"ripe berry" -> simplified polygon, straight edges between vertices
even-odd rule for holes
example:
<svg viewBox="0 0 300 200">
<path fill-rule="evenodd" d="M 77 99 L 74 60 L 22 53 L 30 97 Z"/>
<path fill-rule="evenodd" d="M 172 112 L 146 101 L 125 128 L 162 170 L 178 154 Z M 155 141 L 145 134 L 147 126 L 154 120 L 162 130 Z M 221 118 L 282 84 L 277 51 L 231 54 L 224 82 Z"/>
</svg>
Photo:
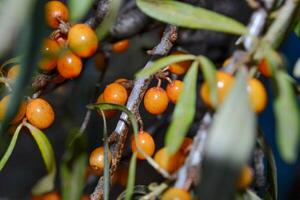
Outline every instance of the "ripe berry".
<svg viewBox="0 0 300 200">
<path fill-rule="evenodd" d="M 112 103 L 121 105 L 125 105 L 126 101 L 127 101 L 127 97 L 128 97 L 126 89 L 121 85 L 117 83 L 112 83 L 107 86 L 106 87 L 103 93 L 104 101 L 107 103 Z"/>
<path fill-rule="evenodd" d="M 141 149 L 147 155 L 151 157 L 153 154 L 155 150 L 155 144 L 153 139 L 151 135 L 148 133 L 144 131 L 138 134 L 137 138 L 139 142 L 138 144 Z M 144 160 L 145 158 L 142 153 L 138 150 L 136 142 L 136 139 L 135 136 L 131 142 L 131 146 L 132 152 L 138 152 L 137 154 L 137 158 L 141 160 Z"/>
<path fill-rule="evenodd" d="M 262 112 L 265 108 L 267 103 L 267 96 L 265 88 L 261 82 L 257 79 L 256 79 L 253 78 L 248 81 L 248 85 L 247 88 L 250 98 L 251 105 L 254 111 L 260 113 L 258 112 Z"/>
<path fill-rule="evenodd" d="M 13 66 L 9 69 L 7 74 L 7 78 L 12 81 L 13 80 L 18 76 L 20 69 L 20 65 L 15 65 Z"/>
<path fill-rule="evenodd" d="M 263 58 L 259 63 L 258 65 L 258 69 L 260 72 L 262 74 L 266 77 L 270 77 L 272 76 L 272 72 L 270 68 L 269 63 L 267 59 Z"/>
<path fill-rule="evenodd" d="M 191 196 L 190 195 L 186 190 L 179 188 L 171 188 L 167 190 L 162 196 L 161 200 L 191 200 Z"/>
<path fill-rule="evenodd" d="M 61 198 L 59 193 L 57 192 L 50 192 L 42 195 L 38 195 L 32 196 L 32 200 L 60 200 Z"/>
<path fill-rule="evenodd" d="M 65 22 L 67 22 L 69 17 L 69 13 L 67 8 L 64 4 L 59 1 L 50 1 L 46 3 L 45 8 L 45 15 L 46 23 L 52 28 L 58 28 L 60 23 L 59 20 L 61 20 Z"/>
<path fill-rule="evenodd" d="M 181 163 L 177 162 L 183 159 L 181 159 L 182 155 L 179 150 L 176 154 L 170 155 L 167 151 L 165 147 L 161 149 L 157 151 L 154 157 L 154 159 L 160 167 L 167 171 L 167 172 L 172 173 L 176 171 L 181 165 L 183 163 L 179 162 Z"/>
<path fill-rule="evenodd" d="M 28 106 L 27 104 L 26 116 L 29 122 L 36 127 L 40 129 L 44 129 L 49 127 L 50 126 L 51 126 L 54 121 L 55 117 L 55 114 L 53 109 L 51 105 L 46 101 L 40 98 L 36 98 L 38 99 L 33 99 L 29 101 Z"/>
<path fill-rule="evenodd" d="M 116 53 L 120 53 L 124 52 L 128 49 L 129 45 L 129 41 L 128 39 L 124 39 L 124 40 L 119 41 L 113 44 L 112 45 L 112 51 Z"/>
<path fill-rule="evenodd" d="M 24 117 L 26 112 L 26 107 L 28 105 L 24 102 L 23 101 L 20 105 L 19 109 L 17 113 L 14 117 L 11 122 L 11 124 L 16 124 L 20 122 Z M 4 118 L 5 114 L 7 110 L 8 103 L 10 102 L 10 96 L 8 95 L 4 97 L 3 97 L 1 101 L 0 102 L 0 120 L 1 122 Z"/>
<path fill-rule="evenodd" d="M 82 68 L 82 62 L 81 58 L 77 56 L 70 51 L 67 51 L 60 55 L 60 56 L 58 59 L 57 65 L 57 69 L 60 75 L 65 78 L 69 79 L 70 78 L 75 78 L 79 76 L 81 72 Z"/>
<path fill-rule="evenodd" d="M 109 119 L 113 117 L 117 112 L 117 110 L 103 110 L 105 117 Z M 103 93 L 101 93 L 97 99 L 97 102 L 95 103 L 105 103 L 103 96 Z M 101 116 L 102 115 L 100 110 L 99 112 L 98 110 L 98 114 Z"/>
<path fill-rule="evenodd" d="M 105 69 L 107 63 L 106 59 L 107 59 L 105 55 L 103 54 L 105 53 L 99 52 L 95 55 L 94 62 L 94 64 L 97 70 L 102 71 L 104 69 Z"/>
<path fill-rule="evenodd" d="M 92 169 L 99 171 L 103 171 L 104 169 L 104 147 L 102 146 L 103 147 L 99 147 L 95 149 L 94 149 L 90 155 L 89 159 L 89 163 Z M 111 152 L 109 150 L 108 154 L 108 158 L 109 162 L 111 162 L 112 158 Z"/>
<path fill-rule="evenodd" d="M 191 61 L 181 61 L 183 62 L 174 63 L 170 65 L 169 66 L 169 71 L 172 73 L 177 75 L 181 75 L 185 74 L 191 65 L 192 64 Z M 176 51 L 171 54 L 172 55 L 182 55 L 187 54 L 181 51 Z"/>
<path fill-rule="evenodd" d="M 250 166 L 245 166 L 242 170 L 238 179 L 236 183 L 236 187 L 241 190 L 243 190 L 250 186 L 251 182 L 252 184 L 253 178 L 253 171 Z"/>
<path fill-rule="evenodd" d="M 184 83 L 182 81 L 178 80 L 173 80 L 172 82 L 168 84 L 166 90 L 168 97 L 172 102 L 176 104 L 177 100 L 178 100 L 179 96 L 182 91 L 184 87 Z"/>
<path fill-rule="evenodd" d="M 42 58 L 39 62 L 39 67 L 43 70 L 48 71 L 52 70 L 56 67 L 57 63 L 57 58 L 59 51 L 60 48 L 58 43 L 56 41 L 49 39 L 45 39 L 43 44 L 42 53 Z"/>
<path fill-rule="evenodd" d="M 151 87 L 146 93 L 144 99 L 144 105 L 146 110 L 150 113 L 156 115 L 158 115 L 162 113 L 167 109 L 169 100 L 167 94 L 165 90 L 159 87 Z"/>
<path fill-rule="evenodd" d="M 96 51 L 98 47 L 98 39 L 95 33 L 91 28 L 91 27 L 85 24 L 76 24 L 69 30 L 68 37 L 69 46 L 72 51 L 79 56 L 82 57 L 86 58 L 92 56 Z"/>
<path fill-rule="evenodd" d="M 230 90 L 232 85 L 233 85 L 234 79 L 232 76 L 226 73 L 221 71 L 217 71 L 216 75 L 217 83 L 217 105 L 221 105 L 224 100 L 226 96 Z M 213 106 L 207 82 L 204 82 L 201 87 L 200 90 L 200 95 L 205 103 L 210 106 Z"/>
</svg>

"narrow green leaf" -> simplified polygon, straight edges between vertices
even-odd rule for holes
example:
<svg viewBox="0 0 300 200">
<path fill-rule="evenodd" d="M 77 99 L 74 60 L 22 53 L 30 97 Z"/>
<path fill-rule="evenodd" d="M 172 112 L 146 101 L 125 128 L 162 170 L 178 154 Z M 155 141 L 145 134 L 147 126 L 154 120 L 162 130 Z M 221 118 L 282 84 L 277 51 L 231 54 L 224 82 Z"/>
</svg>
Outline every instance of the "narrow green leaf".
<svg viewBox="0 0 300 200">
<path fill-rule="evenodd" d="M 86 135 L 80 134 L 79 136 L 80 130 L 76 128 L 73 128 L 68 135 L 66 142 L 66 150 L 63 155 L 60 167 L 61 189 L 62 199 L 65 200 L 73 199 L 74 200 L 79 200 L 82 195 L 85 184 L 85 178 L 84 176 L 87 164 L 86 141 Z"/>
<path fill-rule="evenodd" d="M 16 38 L 18 31 L 20 31 L 23 26 L 24 23 L 30 14 L 31 10 L 32 12 L 32 7 L 34 6 L 35 0 L 21 0 L 23 1 L 15 0 L 3 0 L 1 1 L 0 12 L 0 27 L 1 25 L 0 34 L 0 57 L 4 56 L 7 51 L 11 48 L 15 38 Z"/>
<path fill-rule="evenodd" d="M 16 131 L 15 131 L 10 143 L 5 153 L 1 159 L 0 162 L 0 171 L 2 170 L 8 160 L 11 155 L 14 148 L 19 134 L 21 129 L 23 126 L 23 124 L 21 124 L 17 127 Z"/>
<path fill-rule="evenodd" d="M 46 176 L 42 177 L 33 187 L 31 191 L 31 193 L 35 195 L 39 195 L 52 191 L 54 188 L 56 172 L 56 169 L 51 170 Z"/>
<path fill-rule="evenodd" d="M 299 57 L 294 67 L 293 74 L 296 78 L 300 78 L 300 59 Z"/>
<path fill-rule="evenodd" d="M 76 200 L 80 200 L 82 195 L 85 184 L 85 172 L 87 164 L 87 155 L 86 153 L 82 153 L 75 159 L 72 166 L 72 170 L 69 178 L 68 197 L 63 199 L 67 200 L 69 199 Z"/>
<path fill-rule="evenodd" d="M 172 118 L 172 122 L 167 131 L 165 139 L 165 144 L 168 152 L 172 154 L 176 152 L 180 147 L 185 137 L 194 118 L 196 106 L 196 89 L 198 70 L 198 62 L 194 61 L 192 65 L 186 75 L 183 81 L 184 83 L 184 88 L 180 96 L 175 108 Z"/>
<path fill-rule="evenodd" d="M 60 166 L 60 174 L 61 186 L 61 190 L 62 200 L 65 200 L 70 199 L 69 188 L 70 187 L 71 173 L 66 162 L 63 161 Z"/>
<path fill-rule="evenodd" d="M 92 109 L 104 110 L 108 110 L 112 109 L 115 110 L 119 110 L 126 113 L 127 114 L 132 125 L 133 130 L 136 135 L 138 132 L 138 124 L 135 116 L 131 111 L 126 108 L 126 106 L 119 105 L 115 104 L 107 103 L 98 103 L 96 104 L 89 104 L 87 107 L 87 108 Z"/>
<path fill-rule="evenodd" d="M 72 23 L 80 21 L 83 17 L 85 17 L 88 12 L 90 9 L 93 3 L 93 0 L 69 0 L 68 2 L 68 6 L 70 13 L 70 19 Z"/>
<path fill-rule="evenodd" d="M 130 163 L 129 170 L 128 180 L 126 189 L 126 193 L 125 200 L 131 200 L 134 190 L 135 181 L 136 165 L 136 160 L 137 154 L 135 153 L 133 153 Z"/>
<path fill-rule="evenodd" d="M 247 28 L 239 22 L 231 18 L 203 8 L 193 6 L 189 4 L 171 0 L 163 0 L 165 1 L 157 0 L 137 0 L 137 5 L 143 12 L 151 17 L 164 22 L 167 23 L 187 28 L 200 29 L 204 29 L 229 33 L 241 35 L 242 34 L 247 34 L 248 32 Z"/>
<path fill-rule="evenodd" d="M 249 157 L 253 147 L 255 139 L 255 123 L 256 125 L 255 115 L 251 109 L 250 102 L 246 87 L 247 87 L 247 74 L 245 68 L 240 68 L 234 86 L 226 98 L 225 101 L 217 111 L 214 118 L 207 142 L 206 147 L 207 157 L 215 160 L 226 161 L 237 167 L 244 165 L 247 161 Z"/>
<path fill-rule="evenodd" d="M 40 194 L 51 191 L 54 187 L 54 181 L 56 173 L 56 166 L 54 152 L 51 145 L 49 141 L 43 132 L 35 127 L 28 123 L 23 124 L 28 128 L 36 142 L 42 155 L 43 160 L 46 166 L 47 172 L 48 170 L 48 174 L 44 177 L 36 184 L 32 190 L 33 194 Z"/>
<path fill-rule="evenodd" d="M 97 34 L 99 40 L 101 40 L 105 38 L 108 34 L 111 28 L 115 22 L 116 18 L 117 18 L 118 12 L 122 3 L 122 0 L 110 0 L 109 6 L 110 6 L 108 13 L 105 17 L 103 21 L 100 25 L 96 30 L 96 34 Z"/>
<path fill-rule="evenodd" d="M 159 59 L 153 63 L 149 67 L 145 68 L 137 73 L 136 76 L 136 78 L 146 77 L 154 74 L 160 70 L 173 63 L 189 60 L 193 60 L 197 57 L 193 55 L 171 55 Z"/>
<path fill-rule="evenodd" d="M 42 41 L 46 34 L 46 28 L 44 22 L 44 6 L 46 2 L 45 0 L 40 0 L 35 2 L 34 0 L 35 4 L 31 11 L 30 20 L 27 20 L 22 30 L 22 36 L 18 42 L 18 54 L 22 54 L 25 55 L 21 57 L 21 66 L 20 73 L 17 79 L 13 85 L 13 90 L 11 96 L 12 101 L 9 102 L 8 108 L 4 118 L 1 124 L 0 131 L 0 135 L 4 133 L 8 127 L 11 120 L 14 116 L 17 111 L 22 98 L 26 90 L 26 86 L 30 83 L 33 73 L 36 68 L 40 53 L 40 49 Z M 20 8 L 20 3 L 16 6 Z M 23 2 L 29 2 L 27 0 Z M 11 22 L 11 18 L 9 21 Z"/>
<path fill-rule="evenodd" d="M 297 98 L 290 78 L 286 73 L 282 71 L 278 71 L 275 76 L 275 91 L 274 105 L 273 103 L 276 123 L 276 139 L 279 149 L 280 154 L 285 161 L 290 163 L 296 161 L 298 154 L 299 141 L 300 127 L 300 122 L 299 124 L 300 119 L 299 110 L 297 102 Z"/>
<path fill-rule="evenodd" d="M 216 72 L 216 68 L 214 64 L 208 58 L 203 56 L 198 56 L 199 60 L 204 77 L 205 80 L 208 84 L 209 89 L 210 93 L 210 97 L 214 106 L 217 105 L 217 87 Z"/>
</svg>

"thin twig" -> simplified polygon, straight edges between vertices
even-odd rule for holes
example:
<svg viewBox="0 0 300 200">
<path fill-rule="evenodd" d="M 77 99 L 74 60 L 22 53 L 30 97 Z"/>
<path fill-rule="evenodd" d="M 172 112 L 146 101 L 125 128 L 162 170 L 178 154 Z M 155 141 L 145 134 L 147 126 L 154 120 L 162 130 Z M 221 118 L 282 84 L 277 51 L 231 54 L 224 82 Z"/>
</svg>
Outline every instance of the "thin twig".
<svg viewBox="0 0 300 200">
<path fill-rule="evenodd" d="M 178 173 L 178 177 L 176 183 L 175 182 L 175 187 L 188 189 L 192 183 L 196 183 L 198 181 L 199 177 L 199 173 L 200 167 L 203 157 L 204 146 L 207 138 L 208 130 L 212 120 L 210 113 L 206 113 L 200 125 L 196 135 L 193 140 L 193 142 L 190 153 L 184 164 L 180 169 Z"/>
<path fill-rule="evenodd" d="M 108 12 L 110 4 L 109 6 L 110 1 L 108 0 L 97 0 L 98 2 L 96 4 L 96 10 L 94 15 L 87 20 L 86 21 L 85 23 L 92 27 L 92 28 L 96 28 L 102 21 Z"/>
</svg>

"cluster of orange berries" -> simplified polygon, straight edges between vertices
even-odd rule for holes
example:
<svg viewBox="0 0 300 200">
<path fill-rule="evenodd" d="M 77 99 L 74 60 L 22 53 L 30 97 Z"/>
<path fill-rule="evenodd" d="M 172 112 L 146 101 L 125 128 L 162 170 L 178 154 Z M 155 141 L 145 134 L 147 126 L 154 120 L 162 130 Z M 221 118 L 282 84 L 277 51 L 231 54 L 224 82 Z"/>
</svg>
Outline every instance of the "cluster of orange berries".
<svg viewBox="0 0 300 200">
<path fill-rule="evenodd" d="M 160 149 L 155 153 L 154 158 L 155 162 L 157 163 L 159 167 L 163 169 L 169 173 L 173 173 L 179 169 L 183 165 L 191 144 L 192 144 L 192 139 L 187 137 L 184 141 L 179 150 L 174 154 L 169 154 L 166 148 L 164 147 Z M 148 156 L 150 157 L 154 154 L 155 150 L 155 143 L 151 135 L 145 131 L 141 131 L 136 138 L 132 138 L 131 145 L 132 152 L 137 152 L 137 158 L 141 160 L 147 159 L 144 156 Z M 164 200 L 180 199 L 185 200 L 192 200 L 191 196 L 189 192 L 183 188 L 170 188 L 162 195 L 161 199 Z M 137 144 L 138 145 L 141 151 L 137 148 Z"/>
<path fill-rule="evenodd" d="M 169 82 L 165 90 L 161 87 L 160 86 L 160 85 L 155 87 L 149 88 L 145 94 L 144 101 L 144 106 L 146 110 L 150 113 L 154 115 L 159 115 L 163 113 L 167 108 L 168 107 L 169 99 L 172 103 L 176 104 L 180 95 L 180 94 L 184 88 L 184 83 L 180 80 L 173 80 L 171 81 L 167 76 L 166 78 Z M 184 61 L 182 62 L 174 63 L 168 66 L 164 71 L 167 70 L 173 74 L 178 75 L 184 75 L 190 67 L 191 63 L 190 61 Z M 186 53 L 180 51 L 176 51 L 171 54 L 175 55 L 184 54 Z"/>
<path fill-rule="evenodd" d="M 45 39 L 43 46 L 42 53 L 42 58 L 39 63 L 40 68 L 45 71 L 49 71 L 54 70 L 57 66 L 57 70 L 61 76 L 67 79 L 74 78 L 79 76 L 82 70 L 82 62 L 81 58 L 87 58 L 92 56 L 96 51 L 98 47 L 98 39 L 95 33 L 89 25 L 85 24 L 76 24 L 70 27 L 68 23 L 69 13 L 68 9 L 62 2 L 58 1 L 49 1 L 45 7 L 45 16 L 47 25 L 52 28 L 56 30 L 50 39 Z M 60 29 L 68 29 L 66 30 L 62 30 Z"/>
<path fill-rule="evenodd" d="M 46 100 L 39 98 L 35 99 L 32 99 L 26 102 L 27 101 L 22 101 L 18 111 L 13 118 L 10 123 L 11 125 L 15 125 L 21 122 L 25 115 L 27 119 L 31 124 L 40 129 L 45 129 L 52 125 L 54 121 L 55 117 L 55 113 L 52 107 Z M 7 107 L 10 100 L 10 95 L 6 95 L 8 96 L 3 97 L 0 102 L 0 121 L 2 121 L 4 117 L 7 110 Z"/>
<path fill-rule="evenodd" d="M 247 86 L 247 90 L 249 95 L 251 106 L 254 111 L 258 113 L 263 111 L 265 109 L 267 102 L 267 94 L 264 85 L 259 80 L 255 78 L 252 78 L 248 80 Z M 216 75 L 217 83 L 217 105 L 219 105 L 223 102 L 233 85 L 234 81 L 234 77 L 231 75 L 225 72 L 221 71 L 217 71 Z M 201 87 L 199 93 L 203 100 L 208 106 L 213 106 L 208 86 L 208 83 L 204 82 Z"/>
<path fill-rule="evenodd" d="M 20 105 L 18 111 L 10 122 L 11 125 L 14 126 L 20 123 L 25 116 L 29 122 L 36 127 L 40 129 L 44 129 L 49 127 L 53 123 L 55 118 L 55 114 L 53 109 L 51 105 L 45 100 L 40 98 L 35 98 L 37 99 L 31 99 L 27 101 L 23 100 Z M 7 110 L 8 104 L 10 101 L 11 96 L 9 95 L 5 95 L 0 101 L 0 121 L 2 121 L 5 115 Z M 7 72 L 6 77 L 10 82 L 14 81 L 17 76 L 18 76 L 20 68 L 20 64 L 16 64 L 9 68 Z"/>
<path fill-rule="evenodd" d="M 267 104 L 267 93 L 265 88 L 261 81 L 255 78 L 249 78 L 247 85 L 247 90 L 249 97 L 251 106 L 253 110 L 258 113 L 262 112 L 265 108 Z M 234 83 L 234 77 L 230 74 L 220 70 L 216 72 L 217 88 L 217 106 L 222 104 L 222 103 L 226 97 Z M 213 105 L 211 97 L 209 90 L 208 83 L 204 82 L 201 86 L 199 93 L 204 102 L 209 106 L 212 107 Z M 268 68 L 267 60 L 263 59 L 258 66 L 259 71 L 264 75 L 268 77 L 271 75 L 271 72 Z M 230 60 L 230 58 L 224 61 L 223 67 L 226 67 Z"/>
</svg>

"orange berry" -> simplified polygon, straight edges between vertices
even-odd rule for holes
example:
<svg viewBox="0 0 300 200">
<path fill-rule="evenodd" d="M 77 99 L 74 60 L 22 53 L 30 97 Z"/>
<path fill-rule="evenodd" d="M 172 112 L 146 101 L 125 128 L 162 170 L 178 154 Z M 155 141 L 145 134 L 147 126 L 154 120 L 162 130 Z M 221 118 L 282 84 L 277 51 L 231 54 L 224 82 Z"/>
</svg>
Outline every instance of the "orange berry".
<svg viewBox="0 0 300 200">
<path fill-rule="evenodd" d="M 24 117 L 26 112 L 26 106 L 27 106 L 26 102 L 22 102 L 20 105 L 18 112 L 15 115 L 11 122 L 11 124 L 16 124 L 20 122 Z M 3 97 L 1 101 L 0 102 L 0 120 L 1 122 L 4 118 L 5 114 L 7 110 L 8 103 L 10 102 L 10 95 L 6 95 L 8 96 Z"/>
<path fill-rule="evenodd" d="M 108 118 L 108 119 L 113 117 L 118 112 L 115 110 L 103 110 L 105 117 Z M 103 93 L 101 93 L 97 99 L 97 103 L 105 103 L 103 96 Z M 98 111 L 98 113 L 101 117 L 102 116 L 101 111 Z"/>
<path fill-rule="evenodd" d="M 247 89 L 250 97 L 250 102 L 252 107 L 255 112 L 261 112 L 265 109 L 267 102 L 267 96 L 266 91 L 264 85 L 257 79 L 253 78 L 249 80 L 248 83 Z"/>
<path fill-rule="evenodd" d="M 104 100 L 106 103 L 110 103 L 122 105 L 126 105 L 125 104 L 127 100 L 127 96 L 128 97 L 126 89 L 121 85 L 117 83 L 112 83 L 107 86 L 106 87 L 103 93 Z"/>
<path fill-rule="evenodd" d="M 165 147 L 157 151 L 154 157 L 154 159 L 160 167 L 167 171 L 167 172 L 172 173 L 176 171 L 181 166 L 182 162 L 179 162 L 177 161 L 181 161 L 182 155 L 180 151 L 172 155 L 170 155 L 167 151 Z"/>
<path fill-rule="evenodd" d="M 146 110 L 150 113 L 156 115 L 158 115 L 162 113 L 167 109 L 169 100 L 167 94 L 165 90 L 160 87 L 153 87 L 149 89 L 148 90 L 145 95 L 144 100 L 144 105 Z"/>
<path fill-rule="evenodd" d="M 15 65 L 13 66 L 9 69 L 7 74 L 7 78 L 12 81 L 13 80 L 18 76 L 20 69 L 20 65 Z"/>
<path fill-rule="evenodd" d="M 218 105 L 222 104 L 226 96 L 230 90 L 233 84 L 234 80 L 234 79 L 231 75 L 221 71 L 217 71 L 216 75 L 217 83 L 217 105 Z M 212 106 L 212 102 L 207 82 L 204 82 L 201 87 L 200 90 L 200 95 L 205 103 L 210 106 Z"/>
<path fill-rule="evenodd" d="M 67 51 L 60 55 L 59 59 L 58 57 L 57 69 L 60 75 L 65 78 L 69 79 L 70 78 L 75 78 L 79 76 L 82 70 L 82 62 L 81 58 L 77 56 L 70 51 Z"/>
<path fill-rule="evenodd" d="M 59 51 L 60 48 L 58 43 L 56 41 L 49 39 L 45 39 L 43 44 L 42 53 L 42 58 L 39 62 L 39 67 L 43 70 L 48 71 L 52 70 L 56 67 L 57 63 L 57 58 Z"/>
<path fill-rule="evenodd" d="M 57 192 L 50 192 L 42 195 L 38 195 L 32 196 L 32 200 L 60 200 L 61 198 L 60 199 L 60 194 Z"/>
<path fill-rule="evenodd" d="M 185 74 L 191 65 L 193 63 L 190 61 L 181 61 L 183 62 L 174 63 L 170 65 L 169 66 L 169 71 L 174 74 L 178 75 L 182 75 Z M 176 51 L 171 54 L 172 55 L 183 55 L 187 53 L 180 51 Z"/>
<path fill-rule="evenodd" d="M 69 13 L 67 8 L 62 2 L 58 1 L 50 1 L 46 3 L 45 8 L 45 15 L 46 23 L 52 28 L 58 28 L 60 23 L 59 20 L 61 20 L 65 22 L 67 22 L 69 17 Z"/>
<path fill-rule="evenodd" d="M 100 52 L 98 52 L 95 56 L 94 60 L 94 64 L 96 68 L 97 69 L 101 71 L 105 68 L 107 63 L 106 59 L 107 59 L 104 53 Z"/>
<path fill-rule="evenodd" d="M 95 33 L 90 26 L 89 26 L 85 24 L 76 24 L 69 30 L 68 37 L 68 41 L 70 49 L 76 54 L 81 57 L 87 58 L 88 57 L 92 56 L 96 51 L 98 47 L 98 39 Z"/>
<path fill-rule="evenodd" d="M 191 200 L 191 196 L 190 196 L 189 192 L 186 191 L 186 190 L 179 188 L 171 188 L 167 190 L 162 196 L 161 200 Z"/>
<path fill-rule="evenodd" d="M 124 39 L 124 40 L 119 41 L 113 44 L 112 45 L 112 51 L 116 53 L 120 53 L 124 52 L 128 49 L 129 45 L 129 41 L 128 39 Z"/>
<path fill-rule="evenodd" d="M 166 90 L 168 97 L 172 102 L 176 104 L 176 103 L 178 99 L 180 94 L 184 88 L 184 83 L 182 81 L 178 80 L 173 80 L 172 82 L 168 84 Z"/>
<path fill-rule="evenodd" d="M 258 69 L 260 72 L 262 74 L 266 77 L 271 77 L 272 75 L 272 71 L 271 71 L 269 63 L 267 59 L 263 58 L 259 63 L 258 65 Z"/>
<path fill-rule="evenodd" d="M 246 189 L 248 187 L 249 187 L 253 180 L 253 170 L 248 165 L 244 167 L 243 168 L 238 179 L 236 183 L 236 187 L 241 190 Z"/>
<path fill-rule="evenodd" d="M 103 171 L 104 169 L 104 147 L 102 146 L 93 150 L 91 154 L 90 155 L 89 159 L 89 163 L 92 169 L 99 171 Z M 111 162 L 112 158 L 111 152 L 109 150 L 108 154 L 108 158 L 109 162 Z"/>
<path fill-rule="evenodd" d="M 52 107 L 48 102 L 43 99 L 39 98 L 35 99 L 30 100 L 27 106 L 26 112 L 26 116 L 29 122 L 34 126 L 40 129 L 44 129 L 49 127 L 50 126 L 51 126 L 54 121 L 55 117 L 55 115 L 54 111 Z"/>
<path fill-rule="evenodd" d="M 139 142 L 138 144 L 141 149 L 147 155 L 151 157 L 153 154 L 155 150 L 155 144 L 153 139 L 151 135 L 148 133 L 144 131 L 138 134 L 137 138 Z M 136 139 L 135 136 L 131 142 L 131 146 L 132 152 L 138 152 L 137 154 L 137 158 L 141 160 L 144 160 L 145 158 L 141 152 L 137 149 Z"/>
</svg>

